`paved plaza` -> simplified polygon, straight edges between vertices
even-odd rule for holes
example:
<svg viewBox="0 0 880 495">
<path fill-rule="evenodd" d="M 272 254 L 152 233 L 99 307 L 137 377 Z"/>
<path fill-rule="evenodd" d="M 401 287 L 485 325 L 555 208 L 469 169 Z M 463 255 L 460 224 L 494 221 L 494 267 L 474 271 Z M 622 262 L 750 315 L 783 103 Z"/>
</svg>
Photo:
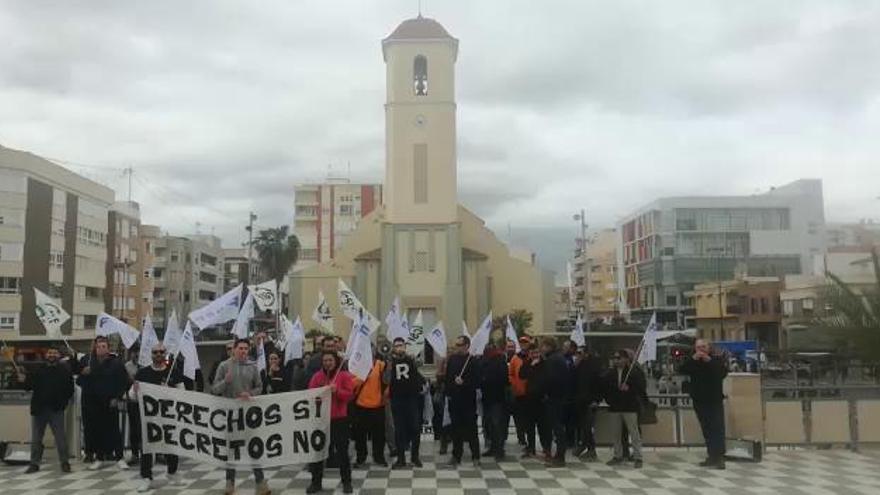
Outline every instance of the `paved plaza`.
<svg viewBox="0 0 880 495">
<path fill-rule="evenodd" d="M 612 468 L 601 463 L 570 462 L 566 468 L 549 470 L 537 461 L 484 462 L 482 469 L 476 470 L 466 461 L 459 470 L 444 469 L 447 458 L 426 451 L 423 469 L 394 471 L 378 468 L 354 470 L 355 491 L 364 495 L 432 494 L 499 495 L 600 494 L 739 494 L 758 493 L 777 494 L 880 494 L 880 453 L 873 451 L 858 453 L 845 450 L 770 450 L 762 463 L 729 462 L 725 471 L 706 470 L 695 466 L 702 456 L 700 449 L 647 449 L 644 469 L 636 470 L 629 466 Z M 74 472 L 63 476 L 54 463 L 45 463 L 41 471 L 32 475 L 23 474 L 25 467 L 0 466 L 0 493 L 7 495 L 22 495 L 134 493 L 139 477 L 135 468 L 120 472 L 115 466 L 89 472 L 78 462 L 73 464 Z M 184 488 L 160 488 L 151 493 L 196 495 L 222 492 L 225 483 L 223 470 L 184 461 L 180 474 L 190 483 Z M 272 493 L 303 493 L 309 481 L 308 472 L 298 467 L 267 470 Z M 324 487 L 340 493 L 338 471 L 330 469 Z M 239 494 L 253 494 L 253 480 L 249 479 L 239 486 Z M 163 465 L 156 468 L 157 481 L 164 482 Z M 608 449 L 601 449 L 600 457 L 608 459 Z M 423 447 L 433 446 L 432 442 L 424 442 Z"/>
</svg>

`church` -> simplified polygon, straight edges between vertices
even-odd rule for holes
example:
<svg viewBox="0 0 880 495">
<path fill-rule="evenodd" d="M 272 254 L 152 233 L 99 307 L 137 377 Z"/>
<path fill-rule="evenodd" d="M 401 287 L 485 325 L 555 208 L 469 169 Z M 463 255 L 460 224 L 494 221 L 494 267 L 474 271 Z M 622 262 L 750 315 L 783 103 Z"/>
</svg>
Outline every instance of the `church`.
<svg viewBox="0 0 880 495">
<path fill-rule="evenodd" d="M 352 322 L 342 314 L 337 301 L 337 279 L 346 283 L 370 312 L 382 321 L 396 298 L 411 323 L 421 310 L 426 333 L 438 321 L 443 321 L 449 341 L 459 335 L 464 321 L 472 334 L 490 309 L 496 317 L 521 308 L 534 315 L 529 333 L 553 332 L 555 323 L 553 273 L 538 267 L 531 253 L 519 254 L 500 241 L 475 214 L 457 202 L 457 170 L 455 68 L 459 44 L 438 21 L 420 16 L 403 21 L 381 44 L 386 68 L 386 100 L 385 104 L 386 158 L 383 204 L 362 219 L 332 260 L 290 273 L 290 317 L 300 316 L 307 329 L 318 327 L 310 318 L 322 291 L 333 311 L 335 334 L 348 337 Z M 499 178 L 499 187 L 504 187 L 503 178 Z"/>
</svg>

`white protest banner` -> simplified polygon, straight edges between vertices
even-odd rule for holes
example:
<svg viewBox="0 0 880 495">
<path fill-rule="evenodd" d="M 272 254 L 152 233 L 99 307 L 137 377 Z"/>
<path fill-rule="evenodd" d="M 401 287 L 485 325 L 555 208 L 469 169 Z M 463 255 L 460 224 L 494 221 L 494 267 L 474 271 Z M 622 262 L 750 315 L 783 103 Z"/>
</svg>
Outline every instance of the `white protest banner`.
<svg viewBox="0 0 880 495">
<path fill-rule="evenodd" d="M 643 364 L 647 362 L 656 360 L 657 348 L 657 318 L 656 313 L 654 313 L 646 329 L 641 346 L 640 351 L 637 357 L 637 361 L 639 364 Z"/>
<path fill-rule="evenodd" d="M 193 459 L 197 462 L 232 469 L 265 468 L 322 461 L 327 457 L 329 440 L 331 395 L 329 387 L 264 396 L 257 396 L 245 401 L 139 382 L 138 402 L 141 418 L 143 452 L 147 454 L 171 454 Z"/>
<path fill-rule="evenodd" d="M 365 322 L 358 322 L 354 324 L 352 335 L 347 351 L 348 365 L 350 371 L 361 380 L 365 380 L 373 366 L 373 357 L 370 339 L 370 330 Z"/>
<path fill-rule="evenodd" d="M 583 327 L 584 323 L 581 315 L 579 314 L 576 321 L 575 326 L 570 335 L 570 340 L 576 343 L 578 347 L 584 347 L 586 344 L 585 335 Z"/>
<path fill-rule="evenodd" d="M 490 340 L 492 328 L 492 312 L 490 311 L 478 329 L 472 337 L 469 352 L 470 356 L 479 356 L 483 354 L 486 346 Z"/>
<path fill-rule="evenodd" d="M 388 329 L 386 333 L 387 338 L 392 342 L 397 338 L 407 339 L 409 336 L 409 331 L 406 316 L 401 313 L 399 302 L 399 297 L 396 297 L 385 320 Z"/>
<path fill-rule="evenodd" d="M 425 336 L 425 340 L 432 346 L 436 355 L 441 358 L 445 358 L 447 354 L 447 340 L 444 328 L 442 322 L 440 322 Z"/>
<path fill-rule="evenodd" d="M 326 331 L 330 333 L 334 333 L 333 317 L 329 306 L 322 291 L 319 288 L 318 295 L 318 303 L 312 314 L 312 319 L 322 327 Z"/>
<path fill-rule="evenodd" d="M 515 345 L 515 349 L 516 353 L 522 352 L 515 329 L 508 314 L 506 320 L 506 325 L 505 336 L 507 341 L 512 341 Z"/>
<path fill-rule="evenodd" d="M 165 333 L 163 337 L 163 344 L 165 347 L 168 355 L 176 355 L 182 335 L 182 331 L 180 328 L 176 312 L 176 310 L 172 310 L 172 312 L 166 323 Z"/>
<path fill-rule="evenodd" d="M 243 284 L 240 284 L 233 289 L 229 291 L 205 306 L 195 310 L 189 314 L 189 318 L 200 330 L 217 324 L 221 324 L 236 318 L 239 313 Z"/>
<path fill-rule="evenodd" d="M 119 334 L 124 345 L 128 350 L 135 343 L 140 335 L 140 332 L 136 329 L 122 321 L 112 316 L 102 312 L 97 316 L 96 335 L 101 336 L 108 336 L 112 334 Z"/>
<path fill-rule="evenodd" d="M 338 281 L 338 294 L 339 304 L 345 316 L 354 321 L 362 319 L 373 334 L 379 328 L 380 324 L 379 320 L 370 313 L 362 304 L 355 295 L 353 291 L 340 279 Z"/>
<path fill-rule="evenodd" d="M 421 311 L 420 309 L 410 328 L 407 336 L 406 349 L 407 354 L 411 356 L 419 356 L 423 354 L 425 340 L 422 309 Z"/>
<path fill-rule="evenodd" d="M 145 316 L 143 321 L 141 333 L 141 342 L 139 351 L 138 364 L 141 366 L 148 366 L 152 364 L 152 355 L 151 353 L 154 346 L 159 343 L 158 337 L 153 326 L 151 316 Z"/>
<path fill-rule="evenodd" d="M 195 371 L 200 368 L 200 364 L 194 339 L 191 323 L 188 321 L 182 334 L 179 349 L 179 353 L 175 357 L 175 361 L 180 354 L 184 357 L 184 364 L 183 373 L 187 378 L 195 380 Z"/>
<path fill-rule="evenodd" d="M 278 297 L 278 288 L 276 280 L 272 279 L 260 284 L 248 286 L 249 293 L 253 295 L 254 300 L 258 308 L 262 311 L 270 310 L 274 312 L 277 311 L 279 298 Z"/>
<path fill-rule="evenodd" d="M 54 338 L 63 338 L 61 331 L 61 326 L 70 319 L 70 315 L 56 302 L 46 294 L 35 288 L 34 287 L 35 299 L 35 308 L 36 314 L 46 330 L 47 336 Z"/>
<path fill-rule="evenodd" d="M 250 292 L 247 296 L 235 320 L 231 333 L 240 339 L 244 339 L 248 337 L 250 322 L 254 317 L 254 293 Z"/>
</svg>

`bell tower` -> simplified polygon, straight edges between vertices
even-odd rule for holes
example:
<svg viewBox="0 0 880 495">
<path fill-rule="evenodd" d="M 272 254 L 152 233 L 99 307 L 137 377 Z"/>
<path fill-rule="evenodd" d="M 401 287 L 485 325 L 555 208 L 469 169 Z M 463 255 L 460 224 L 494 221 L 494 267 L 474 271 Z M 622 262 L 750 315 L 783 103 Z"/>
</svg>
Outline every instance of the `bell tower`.
<svg viewBox="0 0 880 495">
<path fill-rule="evenodd" d="M 383 54 L 386 65 L 386 170 L 384 200 L 386 208 L 386 221 L 398 224 L 448 224 L 457 221 L 455 65 L 459 43 L 435 20 L 420 16 L 401 23 L 382 43 Z"/>
</svg>

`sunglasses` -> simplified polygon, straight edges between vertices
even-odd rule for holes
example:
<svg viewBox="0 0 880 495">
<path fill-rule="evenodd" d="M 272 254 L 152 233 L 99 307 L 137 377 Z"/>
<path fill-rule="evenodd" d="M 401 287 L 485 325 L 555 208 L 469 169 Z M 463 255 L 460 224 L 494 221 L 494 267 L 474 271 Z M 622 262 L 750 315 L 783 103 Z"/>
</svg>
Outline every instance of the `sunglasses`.
<svg viewBox="0 0 880 495">
<path fill-rule="evenodd" d="M 155 350 L 151 352 L 153 353 L 151 354 L 158 355 L 165 354 L 165 351 Z"/>
</svg>

